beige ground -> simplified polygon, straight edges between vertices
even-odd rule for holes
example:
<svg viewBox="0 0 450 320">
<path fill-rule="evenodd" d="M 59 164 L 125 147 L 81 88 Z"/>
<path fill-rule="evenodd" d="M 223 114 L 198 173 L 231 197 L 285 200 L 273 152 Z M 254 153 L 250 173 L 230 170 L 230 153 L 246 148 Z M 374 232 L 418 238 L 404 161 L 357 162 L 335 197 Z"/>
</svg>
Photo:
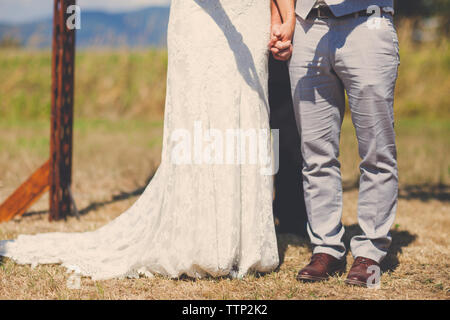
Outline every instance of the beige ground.
<svg viewBox="0 0 450 320">
<path fill-rule="evenodd" d="M 7 299 L 383 299 L 450 299 L 449 235 L 450 231 L 449 184 L 450 167 L 449 158 L 449 122 L 424 123 L 420 120 L 403 120 L 397 126 L 401 180 L 401 194 L 396 222 L 392 230 L 394 241 L 391 252 L 383 266 L 386 271 L 382 277 L 382 286 L 379 291 L 345 286 L 342 278 L 337 277 L 320 284 L 299 284 L 294 279 L 297 271 L 306 263 L 310 256 L 308 241 L 291 235 L 279 235 L 279 244 L 282 263 L 279 271 L 260 277 L 250 276 L 242 280 L 216 279 L 175 281 L 161 278 L 95 281 L 83 277 L 80 290 L 68 289 L 66 272 L 60 266 L 42 266 L 32 269 L 28 266 L 20 266 L 5 258 L 0 266 L 0 299 Z M 81 221 L 71 217 L 65 222 L 49 223 L 47 219 L 47 196 L 37 203 L 26 217 L 0 225 L 0 239 L 15 238 L 18 234 L 54 231 L 80 231 L 96 229 L 122 212 L 134 202 L 151 176 L 159 160 L 161 123 L 131 122 L 110 122 L 79 120 L 76 127 L 74 177 L 74 193 L 82 215 Z M 9 124 L 0 122 L 0 202 L 4 199 L 35 169 L 46 159 L 48 152 L 48 124 L 44 122 Z M 357 232 L 356 210 L 357 190 L 354 186 L 357 179 L 357 151 L 352 127 L 346 122 L 344 126 L 342 150 L 343 175 L 346 188 L 344 196 L 344 222 L 347 227 L 347 243 L 350 236 Z"/>
</svg>

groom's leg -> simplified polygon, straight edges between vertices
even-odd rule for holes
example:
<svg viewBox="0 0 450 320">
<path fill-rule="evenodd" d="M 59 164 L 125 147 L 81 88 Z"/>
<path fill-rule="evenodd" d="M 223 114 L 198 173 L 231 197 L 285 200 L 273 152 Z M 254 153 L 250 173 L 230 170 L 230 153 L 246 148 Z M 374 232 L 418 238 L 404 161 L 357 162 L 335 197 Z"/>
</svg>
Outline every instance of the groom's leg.
<svg viewBox="0 0 450 320">
<path fill-rule="evenodd" d="M 340 164 L 338 160 L 340 131 L 345 104 L 343 85 L 332 69 L 330 49 L 329 26 L 323 21 L 303 20 L 298 17 L 294 41 L 294 52 L 289 65 L 294 106 L 298 128 L 300 132 L 302 142 L 301 146 L 303 158 L 304 197 L 308 216 L 308 231 L 315 253 L 326 253 L 340 259 L 345 255 L 345 247 L 342 241 L 344 229 L 341 223 L 342 207 L 342 188 L 340 170 Z"/>
<path fill-rule="evenodd" d="M 363 234 L 355 237 L 351 241 L 352 254 L 356 257 L 360 256 L 379 262 L 384 258 L 391 242 L 389 231 L 394 220 L 397 203 L 398 175 L 397 168 L 393 112 L 393 98 L 399 60 L 398 55 L 398 42 L 391 16 L 385 16 L 378 28 L 372 28 L 367 23 L 367 18 L 350 19 L 340 22 L 339 32 L 334 33 L 336 43 L 344 44 L 337 49 L 335 70 L 343 82 L 347 91 L 352 118 L 356 131 L 361 159 L 360 168 L 361 173 L 358 209 L 358 218 Z"/>
</svg>

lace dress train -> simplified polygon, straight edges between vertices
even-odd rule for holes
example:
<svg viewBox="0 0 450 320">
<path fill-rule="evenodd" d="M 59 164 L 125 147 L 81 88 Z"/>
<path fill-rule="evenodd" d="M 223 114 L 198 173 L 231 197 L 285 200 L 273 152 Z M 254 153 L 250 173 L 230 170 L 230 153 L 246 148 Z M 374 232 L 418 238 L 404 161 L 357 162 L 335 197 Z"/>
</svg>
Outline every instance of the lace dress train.
<svg viewBox="0 0 450 320">
<path fill-rule="evenodd" d="M 172 0 L 168 37 L 168 72 L 162 159 L 161 164 L 152 180 L 137 201 L 124 213 L 96 231 L 76 233 L 47 233 L 32 235 L 21 235 L 15 240 L 0 241 L 0 255 L 9 257 L 19 264 L 60 264 L 69 269 L 97 280 L 159 274 L 175 278 L 183 274 L 194 277 L 231 275 L 242 276 L 252 270 L 264 272 L 273 270 L 278 264 L 278 254 L 272 210 L 272 175 L 261 174 L 263 165 L 259 163 L 227 164 L 218 160 L 205 163 L 205 158 L 195 152 L 185 154 L 183 159 L 173 157 L 180 147 L 180 138 L 183 134 L 194 139 L 199 130 L 221 132 L 228 130 L 269 129 L 269 120 L 267 96 L 268 56 L 266 45 L 269 39 L 270 19 L 269 1 L 253 0 Z"/>
</svg>

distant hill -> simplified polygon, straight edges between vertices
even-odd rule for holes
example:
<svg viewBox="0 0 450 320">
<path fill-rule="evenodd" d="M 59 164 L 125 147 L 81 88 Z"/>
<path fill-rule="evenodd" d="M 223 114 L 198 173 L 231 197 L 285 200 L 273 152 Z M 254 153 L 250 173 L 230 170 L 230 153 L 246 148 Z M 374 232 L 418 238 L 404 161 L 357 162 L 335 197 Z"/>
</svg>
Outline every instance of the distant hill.
<svg viewBox="0 0 450 320">
<path fill-rule="evenodd" d="M 169 15 L 169 7 L 151 7 L 125 13 L 110 13 L 95 11 L 83 11 L 81 17 L 81 30 L 77 30 L 77 46 L 82 48 L 85 47 L 142 47 L 151 46 L 162 47 L 166 46 L 167 30 Z M 24 24 L 12 25 L 0 24 L 0 40 L 7 38 L 12 38 L 19 41 L 22 45 L 27 47 L 42 48 L 51 47 L 52 23 L 52 19 L 48 18 L 43 20 Z"/>
</svg>

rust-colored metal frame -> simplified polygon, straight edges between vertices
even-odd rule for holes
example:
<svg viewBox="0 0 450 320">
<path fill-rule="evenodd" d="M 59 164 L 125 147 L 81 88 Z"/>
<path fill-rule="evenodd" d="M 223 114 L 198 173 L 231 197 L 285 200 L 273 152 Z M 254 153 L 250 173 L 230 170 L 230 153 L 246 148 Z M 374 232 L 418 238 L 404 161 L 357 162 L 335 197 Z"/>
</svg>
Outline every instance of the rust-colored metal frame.
<svg viewBox="0 0 450 320">
<path fill-rule="evenodd" d="M 48 190 L 50 191 L 50 210 L 49 221 L 58 220 L 64 218 L 73 211 L 78 215 L 70 188 L 72 177 L 73 116 L 74 84 L 75 38 L 76 30 L 68 27 L 66 23 L 69 17 L 68 7 L 76 4 L 76 0 L 54 0 L 53 36 L 52 49 L 51 129 L 50 150 L 50 159 L 34 173 L 0 206 L 0 222 L 8 221 L 17 216 L 23 215 L 30 206 L 36 201 Z"/>
<path fill-rule="evenodd" d="M 51 118 L 50 161 L 50 175 L 49 179 L 50 187 L 50 220 L 59 220 L 69 214 L 71 210 L 71 194 L 70 189 L 72 173 L 73 100 L 74 96 L 74 65 L 75 43 L 75 29 L 70 30 L 66 24 L 68 18 L 67 8 L 72 5 L 76 5 L 76 0 L 54 0 L 54 7 L 52 65 L 52 95 Z"/>
</svg>

